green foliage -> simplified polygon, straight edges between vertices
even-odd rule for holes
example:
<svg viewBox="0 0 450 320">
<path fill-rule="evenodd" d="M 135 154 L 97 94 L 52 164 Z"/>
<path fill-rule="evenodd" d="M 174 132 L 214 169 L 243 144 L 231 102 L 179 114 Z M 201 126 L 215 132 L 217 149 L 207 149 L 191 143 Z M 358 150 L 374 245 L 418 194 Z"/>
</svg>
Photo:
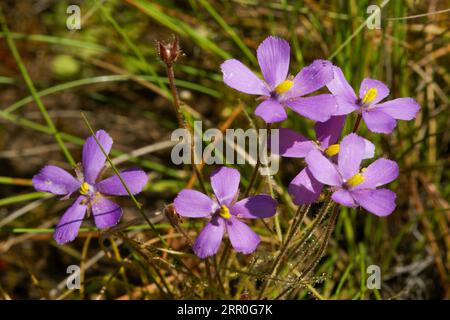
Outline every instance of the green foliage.
<svg viewBox="0 0 450 320">
<path fill-rule="evenodd" d="M 449 298 L 449 204 L 449 89 L 447 13 L 430 14 L 444 8 L 414 1 L 388 1 L 383 8 L 381 29 L 370 30 L 365 25 L 369 1 L 264 1 L 260 0 L 170 1 L 133 0 L 121 1 L 82 1 L 82 30 L 69 32 L 65 27 L 67 1 L 49 1 L 46 8 L 25 21 L 16 21 L 14 17 L 30 1 L 23 0 L 1 5 L 5 16 L 0 37 L 1 74 L 0 205 L 0 268 L 3 261 L 9 265 L 0 275 L 1 298 L 130 298 L 139 299 L 172 298 L 184 299 L 257 297 L 296 299 L 362 299 Z M 257 221 L 253 227 L 262 235 L 262 245 L 252 257 L 236 254 L 225 244 L 215 258 L 201 261 L 191 253 L 190 244 L 203 224 L 186 220 L 168 223 L 168 207 L 177 193 L 186 186 L 192 174 L 190 167 L 176 166 L 170 162 L 170 147 L 134 154 L 141 148 L 169 140 L 176 121 L 164 66 L 157 58 L 156 41 L 178 36 L 184 54 L 174 67 L 184 115 L 190 123 L 201 118 L 208 127 L 219 127 L 231 118 L 231 128 L 247 128 L 254 123 L 261 128 L 260 120 L 253 116 L 255 99 L 236 93 L 221 82 L 220 64 L 227 58 L 237 57 L 256 70 L 255 48 L 270 33 L 288 39 L 291 45 L 291 72 L 295 72 L 316 58 L 328 59 L 341 67 L 355 89 L 364 77 L 378 78 L 389 85 L 392 97 L 413 96 L 422 105 L 421 113 L 416 121 L 401 122 L 391 136 L 370 134 L 363 125 L 360 132 L 377 145 L 376 156 L 397 160 L 402 168 L 399 180 L 390 186 L 397 194 L 397 209 L 391 217 L 380 219 L 360 209 L 340 208 L 332 225 L 333 211 L 324 197 L 318 205 L 297 210 L 287 194 L 287 185 L 303 166 L 301 161 L 283 158 L 280 173 L 269 182 L 264 177 L 256 177 L 253 191 L 274 192 L 280 204 L 277 227 L 273 221 Z M 103 233 L 86 225 L 77 241 L 65 246 L 56 246 L 51 238 L 52 229 L 65 207 L 60 202 L 32 189 L 30 179 L 41 166 L 52 162 L 71 167 L 79 157 L 81 144 L 90 133 L 79 113 L 83 110 L 94 127 L 112 130 L 116 149 L 110 154 L 113 167 L 128 162 L 149 170 L 151 182 L 143 194 L 123 201 L 127 218 L 119 225 Z M 59 284 L 66 276 L 64 267 L 70 264 L 84 264 L 85 284 L 79 292 L 65 291 Z M 383 283 L 380 290 L 366 289 L 366 267 L 372 264 L 381 266 Z M 313 138 L 312 122 L 291 115 L 284 125 Z M 243 188 L 251 186 L 252 165 L 240 166 Z M 36 279 L 31 289 L 28 280 L 5 281 L 12 274 L 21 279 Z M 348 117 L 345 130 L 350 131 L 356 119 Z M 208 178 L 212 168 L 206 165 L 201 171 Z M 234 110 L 241 107 L 245 110 L 232 118 Z M 401 17 L 429 13 L 409 20 Z M 38 261 L 32 274 L 28 265 Z M 139 215 L 140 209 L 148 220 L 148 225 Z M 282 233 L 285 241 L 280 242 L 277 231 Z M 423 286 L 414 286 L 419 279 Z"/>
</svg>

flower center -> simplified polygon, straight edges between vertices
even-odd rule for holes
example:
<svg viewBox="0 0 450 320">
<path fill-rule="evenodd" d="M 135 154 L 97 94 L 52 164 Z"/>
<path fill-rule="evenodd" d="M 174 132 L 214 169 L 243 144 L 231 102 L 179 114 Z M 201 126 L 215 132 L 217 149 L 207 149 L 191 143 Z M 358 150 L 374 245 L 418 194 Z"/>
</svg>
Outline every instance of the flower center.
<svg viewBox="0 0 450 320">
<path fill-rule="evenodd" d="M 91 188 L 91 186 L 86 182 L 85 182 L 81 185 L 80 190 L 80 194 L 85 195 L 88 193 Z"/>
<path fill-rule="evenodd" d="M 371 88 L 367 90 L 366 91 L 362 99 L 362 103 L 365 104 L 372 102 L 377 96 L 377 92 L 378 93 L 376 88 Z"/>
<path fill-rule="evenodd" d="M 279 94 L 281 94 L 287 92 L 293 85 L 294 84 L 293 81 L 289 80 L 286 80 L 280 83 L 280 84 L 276 86 L 274 90 Z"/>
<path fill-rule="evenodd" d="M 328 146 L 324 151 L 324 153 L 329 157 L 331 157 L 339 153 L 340 148 L 339 144 L 335 144 Z"/>
<path fill-rule="evenodd" d="M 231 215 L 229 211 L 228 207 L 224 206 L 226 205 L 221 205 L 221 207 L 219 211 L 219 215 L 224 218 L 227 219 L 231 218 Z"/>
<path fill-rule="evenodd" d="M 358 173 L 346 181 L 347 185 L 354 187 L 362 183 L 365 179 L 365 177 L 360 173 Z"/>
</svg>

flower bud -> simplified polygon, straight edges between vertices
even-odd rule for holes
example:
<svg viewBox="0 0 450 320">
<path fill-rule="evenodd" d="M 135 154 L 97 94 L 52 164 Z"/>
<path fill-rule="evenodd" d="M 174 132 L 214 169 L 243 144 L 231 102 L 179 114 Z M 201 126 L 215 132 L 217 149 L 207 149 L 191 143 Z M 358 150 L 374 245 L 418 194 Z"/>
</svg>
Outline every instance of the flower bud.
<svg viewBox="0 0 450 320">
<path fill-rule="evenodd" d="M 157 41 L 158 49 L 158 54 L 162 61 L 166 64 L 173 64 L 179 57 L 182 53 L 180 49 L 179 48 L 178 38 L 174 36 L 172 42 L 170 43 L 165 43 L 161 41 Z"/>
</svg>

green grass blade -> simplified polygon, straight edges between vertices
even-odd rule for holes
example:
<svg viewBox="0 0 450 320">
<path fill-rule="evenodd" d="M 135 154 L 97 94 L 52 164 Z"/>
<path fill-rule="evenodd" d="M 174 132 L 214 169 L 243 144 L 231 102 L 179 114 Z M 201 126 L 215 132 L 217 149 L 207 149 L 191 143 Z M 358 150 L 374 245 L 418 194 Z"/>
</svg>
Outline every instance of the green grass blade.
<svg viewBox="0 0 450 320">
<path fill-rule="evenodd" d="M 234 30 L 234 29 L 230 27 L 227 23 L 221 16 L 207 0 L 199 0 L 200 3 L 216 21 L 232 39 L 241 50 L 248 59 L 255 65 L 257 64 L 257 60 L 252 52 L 245 44 L 240 38 Z"/>
<path fill-rule="evenodd" d="M 161 81 L 153 67 L 149 64 L 147 62 L 143 55 L 139 49 L 131 40 L 126 33 L 108 11 L 101 5 L 100 9 L 103 15 L 111 24 L 114 28 L 124 40 L 126 45 L 131 49 L 138 59 L 142 62 L 146 69 L 151 75 L 155 76 L 158 86 L 165 92 L 169 95 L 169 91 L 166 85 Z"/>
<path fill-rule="evenodd" d="M 0 117 L 13 123 L 39 132 L 51 135 L 52 134 L 51 130 L 47 127 L 43 125 L 29 120 L 25 118 L 14 115 L 0 110 Z M 145 168 L 153 170 L 174 178 L 183 178 L 184 176 L 178 171 L 158 163 L 155 163 L 151 161 L 134 157 L 131 157 L 128 161 L 133 163 L 137 163 Z M 61 132 L 61 136 L 66 142 L 70 142 L 82 146 L 85 140 L 67 133 Z M 125 153 L 113 149 L 111 151 L 111 155 L 116 156 L 120 156 Z"/>
<path fill-rule="evenodd" d="M 48 113 L 44 105 L 38 95 L 35 87 L 31 79 L 12 38 L 4 16 L 2 8 L 0 6 L 0 23 L 8 46 L 16 62 L 25 81 L 27 86 L 36 102 L 40 111 L 52 133 L 62 152 L 66 158 L 69 163 L 73 166 L 77 165 L 76 164 L 72 156 L 66 146 Z"/>
<path fill-rule="evenodd" d="M 76 80 L 56 85 L 38 92 L 37 93 L 38 97 L 42 97 L 76 87 L 108 82 L 119 82 L 132 80 L 133 76 L 123 75 L 106 75 L 100 76 Z M 176 80 L 176 84 L 180 87 L 206 94 L 216 98 L 221 98 L 222 94 L 218 91 L 198 84 L 182 80 Z M 4 109 L 3 112 L 7 113 L 11 113 L 19 109 L 23 106 L 34 101 L 34 96 L 28 96 L 12 104 Z M 155 82 L 158 77 L 163 83 L 169 83 L 166 78 L 151 76 L 143 76 L 137 78 L 153 82 Z"/>
<path fill-rule="evenodd" d="M 227 59 L 231 58 L 231 55 L 216 45 L 213 41 L 206 37 L 202 35 L 196 30 L 187 24 L 180 20 L 170 16 L 166 14 L 160 10 L 159 6 L 150 2 L 143 0 L 127 0 L 127 2 L 133 5 L 138 8 L 143 12 L 155 20 L 159 23 L 165 26 L 181 36 L 187 36 L 191 38 L 196 43 L 201 47 L 206 50 L 210 51 L 214 53 L 223 59 Z"/>
<path fill-rule="evenodd" d="M 113 52 L 110 48 L 91 42 L 77 40 L 68 38 L 39 34 L 26 34 L 20 33 L 10 32 L 10 36 L 15 40 L 27 40 L 41 42 L 58 45 L 67 46 L 83 49 L 106 53 L 109 52 Z M 0 38 L 5 37 L 5 32 L 0 32 Z"/>
<path fill-rule="evenodd" d="M 48 198 L 53 197 L 53 195 L 45 192 L 33 192 L 29 193 L 18 195 L 13 196 L 0 199 L 0 207 L 3 206 L 9 205 L 20 202 L 44 198 Z"/>
<path fill-rule="evenodd" d="M 32 181 L 30 179 L 16 178 L 12 177 L 8 177 L 0 176 L 0 184 L 13 185 L 30 186 L 32 185 Z"/>
</svg>

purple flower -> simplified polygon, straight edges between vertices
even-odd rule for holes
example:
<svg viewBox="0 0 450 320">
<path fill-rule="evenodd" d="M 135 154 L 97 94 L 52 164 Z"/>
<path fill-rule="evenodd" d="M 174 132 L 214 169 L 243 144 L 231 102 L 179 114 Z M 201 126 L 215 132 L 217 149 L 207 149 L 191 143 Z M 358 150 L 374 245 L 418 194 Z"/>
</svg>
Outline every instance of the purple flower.
<svg viewBox="0 0 450 320">
<path fill-rule="evenodd" d="M 346 116 L 335 116 L 323 123 L 316 123 L 315 130 L 317 140 L 313 141 L 306 138 L 293 130 L 285 128 L 280 128 L 279 135 L 280 142 L 279 151 L 280 156 L 292 158 L 304 158 L 313 150 L 317 150 L 334 162 L 335 162 L 341 146 L 337 143 L 344 125 Z M 323 189 L 323 184 L 315 179 L 307 165 L 290 183 L 288 190 L 293 199 L 293 202 L 298 205 L 303 204 L 310 204 L 315 202 L 320 195 Z M 364 159 L 372 158 L 374 155 L 375 146 L 369 141 L 364 138 L 365 146 Z"/>
<path fill-rule="evenodd" d="M 261 43 L 257 50 L 257 57 L 264 79 L 262 80 L 237 59 L 226 60 L 221 66 L 224 82 L 229 86 L 237 90 L 248 94 L 259 95 L 263 101 L 256 107 L 255 114 L 260 117 L 267 123 L 272 123 L 284 121 L 287 117 L 285 106 L 310 119 L 323 122 L 329 119 L 337 108 L 335 100 L 331 94 L 322 94 L 314 96 L 302 97 L 323 87 L 333 79 L 332 63 L 325 60 L 316 60 L 310 65 L 302 69 L 293 79 L 288 77 L 288 73 L 290 58 L 290 47 L 287 41 L 276 37 L 270 36 Z"/>
<path fill-rule="evenodd" d="M 210 218 L 210 220 L 199 234 L 193 246 L 193 250 L 198 257 L 203 258 L 216 254 L 219 249 L 226 228 L 231 243 L 234 249 L 238 252 L 249 254 L 255 251 L 260 241 L 260 237 L 239 219 L 243 218 L 246 219 L 267 218 L 273 216 L 276 212 L 277 202 L 268 195 L 262 194 L 236 201 L 239 193 L 240 173 L 235 169 L 222 167 L 211 175 L 211 185 L 216 199 L 212 199 L 200 192 L 189 189 L 182 190 L 177 196 L 174 201 L 174 205 L 177 212 L 183 217 L 196 218 Z"/>
<path fill-rule="evenodd" d="M 387 189 L 377 189 L 377 187 L 389 183 L 398 177 L 398 166 L 396 162 L 382 158 L 375 161 L 366 168 L 360 171 L 360 164 L 364 157 L 365 142 L 364 139 L 353 133 L 344 137 L 341 142 L 338 157 L 337 164 L 335 164 L 324 156 L 319 150 L 311 150 L 306 157 L 306 161 L 309 169 L 313 176 L 320 182 L 330 186 L 333 191 L 332 198 L 334 201 L 344 206 L 353 207 L 361 206 L 368 211 L 378 216 L 385 216 L 391 214 L 395 208 L 395 201 L 396 197 L 395 193 Z"/>
<path fill-rule="evenodd" d="M 76 170 L 77 179 L 66 171 L 56 166 L 46 165 L 32 180 L 34 188 L 39 191 L 49 192 L 69 198 L 72 193 L 78 191 L 78 195 L 75 201 L 66 211 L 55 228 L 54 238 L 59 245 L 74 240 L 88 209 L 91 210 L 97 228 L 106 228 L 117 224 L 123 214 L 120 206 L 106 198 L 105 195 L 123 196 L 129 195 L 117 175 L 98 182 L 97 180 L 106 160 L 105 156 L 92 135 L 85 142 L 82 155 L 82 170 Z M 121 176 L 132 194 L 140 194 L 148 179 L 144 171 L 137 169 L 132 169 L 121 172 Z M 108 155 L 113 143 L 111 138 L 104 130 L 100 130 L 95 133 L 97 138 L 104 150 Z"/>
<path fill-rule="evenodd" d="M 334 80 L 327 84 L 328 89 L 332 92 L 336 99 L 338 107 L 337 112 L 333 115 L 344 115 L 352 112 L 356 112 L 362 115 L 368 129 L 373 132 L 380 133 L 391 133 L 397 124 L 396 119 L 401 120 L 411 120 L 415 118 L 421 106 L 413 99 L 408 97 L 396 99 L 382 103 L 378 103 L 389 95 L 389 88 L 383 83 L 377 80 L 366 78 L 362 81 L 359 92 L 359 97 L 357 97 L 354 91 L 345 78 L 341 69 L 333 65 Z"/>
</svg>

